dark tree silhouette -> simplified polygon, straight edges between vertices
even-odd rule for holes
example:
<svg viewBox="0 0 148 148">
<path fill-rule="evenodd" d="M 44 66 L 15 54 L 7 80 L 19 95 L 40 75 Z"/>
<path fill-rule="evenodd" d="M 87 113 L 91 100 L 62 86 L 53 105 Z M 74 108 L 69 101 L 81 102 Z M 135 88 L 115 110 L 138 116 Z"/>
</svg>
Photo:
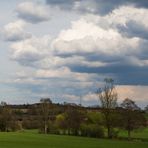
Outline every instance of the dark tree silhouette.
<svg viewBox="0 0 148 148">
<path fill-rule="evenodd" d="M 121 113 L 122 117 L 122 119 L 123 119 L 121 123 L 122 123 L 123 128 L 127 130 L 128 134 L 128 139 L 131 139 L 131 131 L 133 131 L 133 130 L 141 127 L 145 125 L 146 121 L 142 111 L 140 109 L 136 104 L 135 102 L 128 98 L 126 98 L 121 105 L 121 106 L 123 109 Z"/>
<path fill-rule="evenodd" d="M 66 111 L 65 118 L 68 131 L 68 134 L 72 134 L 71 133 L 74 135 L 78 135 L 79 129 L 80 131 L 80 126 L 84 119 L 84 115 L 82 111 L 78 110 L 77 108 L 73 108 L 69 106 L 68 110 Z"/>
</svg>

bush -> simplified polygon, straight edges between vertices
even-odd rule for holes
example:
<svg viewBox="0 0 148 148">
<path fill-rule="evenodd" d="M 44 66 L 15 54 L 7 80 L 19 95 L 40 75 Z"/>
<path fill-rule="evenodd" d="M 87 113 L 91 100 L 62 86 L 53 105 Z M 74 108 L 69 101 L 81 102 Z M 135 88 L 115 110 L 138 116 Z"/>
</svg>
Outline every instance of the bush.
<svg viewBox="0 0 148 148">
<path fill-rule="evenodd" d="M 22 127 L 25 129 L 35 129 L 39 128 L 39 122 L 37 120 L 33 120 L 25 119 L 22 121 Z"/>
<path fill-rule="evenodd" d="M 112 129 L 111 132 L 111 138 L 118 138 L 119 130 L 117 129 Z"/>
<path fill-rule="evenodd" d="M 96 124 L 87 124 L 89 125 L 85 124 L 82 124 L 81 127 L 80 131 L 81 129 L 81 135 L 84 136 L 91 137 L 100 138 L 104 137 L 104 129 L 100 126 Z"/>
<path fill-rule="evenodd" d="M 49 121 L 48 124 L 48 126 L 47 133 L 54 134 L 60 134 L 60 132 L 57 127 L 56 124 L 52 123 L 54 122 Z"/>
</svg>

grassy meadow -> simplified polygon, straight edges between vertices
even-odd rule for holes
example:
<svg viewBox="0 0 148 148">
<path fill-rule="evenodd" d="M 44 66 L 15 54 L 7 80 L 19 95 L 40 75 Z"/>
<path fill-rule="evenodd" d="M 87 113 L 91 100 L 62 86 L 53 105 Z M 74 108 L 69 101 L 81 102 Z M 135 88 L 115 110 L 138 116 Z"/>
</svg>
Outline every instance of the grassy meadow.
<svg viewBox="0 0 148 148">
<path fill-rule="evenodd" d="M 144 128 L 146 129 L 140 129 L 136 130 L 131 133 L 132 138 L 136 138 L 147 139 L 148 142 L 148 128 Z M 120 131 L 119 133 L 119 137 L 127 137 L 127 131 Z"/>
<path fill-rule="evenodd" d="M 0 147 L 3 148 L 146 148 L 148 147 L 148 143 L 147 142 L 135 141 L 130 141 L 132 142 L 126 141 L 114 140 L 100 139 L 90 138 L 78 137 L 70 136 L 52 135 L 48 135 L 38 134 L 38 132 L 36 131 L 22 131 L 20 132 L 8 132 L 10 133 L 2 132 L 0 134 Z M 145 131 L 138 136 L 140 136 L 145 137 L 143 136 L 148 136 L 148 130 Z"/>
</svg>

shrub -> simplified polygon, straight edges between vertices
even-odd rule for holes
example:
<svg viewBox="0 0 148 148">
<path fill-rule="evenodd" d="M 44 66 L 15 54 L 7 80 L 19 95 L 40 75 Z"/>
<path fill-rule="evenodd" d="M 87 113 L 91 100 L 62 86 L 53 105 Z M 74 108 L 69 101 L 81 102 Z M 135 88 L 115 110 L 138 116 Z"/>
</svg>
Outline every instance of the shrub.
<svg viewBox="0 0 148 148">
<path fill-rule="evenodd" d="M 91 137 L 100 138 L 104 137 L 104 129 L 100 126 L 96 124 L 82 124 L 81 127 L 81 135 L 84 136 Z"/>
<path fill-rule="evenodd" d="M 118 138 L 119 130 L 117 129 L 112 129 L 111 132 L 111 138 Z"/>
</svg>

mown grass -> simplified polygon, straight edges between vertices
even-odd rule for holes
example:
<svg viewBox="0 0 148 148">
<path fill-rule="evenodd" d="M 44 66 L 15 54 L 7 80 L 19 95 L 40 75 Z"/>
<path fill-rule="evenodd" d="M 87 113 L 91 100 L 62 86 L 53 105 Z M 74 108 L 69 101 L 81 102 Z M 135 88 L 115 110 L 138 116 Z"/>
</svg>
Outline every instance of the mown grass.
<svg viewBox="0 0 148 148">
<path fill-rule="evenodd" d="M 146 129 L 139 129 L 132 132 L 131 133 L 132 138 L 146 139 L 147 139 L 148 142 L 148 128 L 144 128 Z M 124 131 L 120 130 L 119 135 L 119 137 L 127 137 L 127 131 Z"/>
<path fill-rule="evenodd" d="M 48 135 L 38 134 L 37 131 L 23 131 L 25 132 L 20 132 L 0 133 L 0 147 L 3 148 L 146 148 L 148 147 L 148 143 L 147 142 L 133 141 L 132 142 L 115 140 L 100 139 L 90 138 L 78 137 L 70 136 L 52 135 Z"/>
</svg>

